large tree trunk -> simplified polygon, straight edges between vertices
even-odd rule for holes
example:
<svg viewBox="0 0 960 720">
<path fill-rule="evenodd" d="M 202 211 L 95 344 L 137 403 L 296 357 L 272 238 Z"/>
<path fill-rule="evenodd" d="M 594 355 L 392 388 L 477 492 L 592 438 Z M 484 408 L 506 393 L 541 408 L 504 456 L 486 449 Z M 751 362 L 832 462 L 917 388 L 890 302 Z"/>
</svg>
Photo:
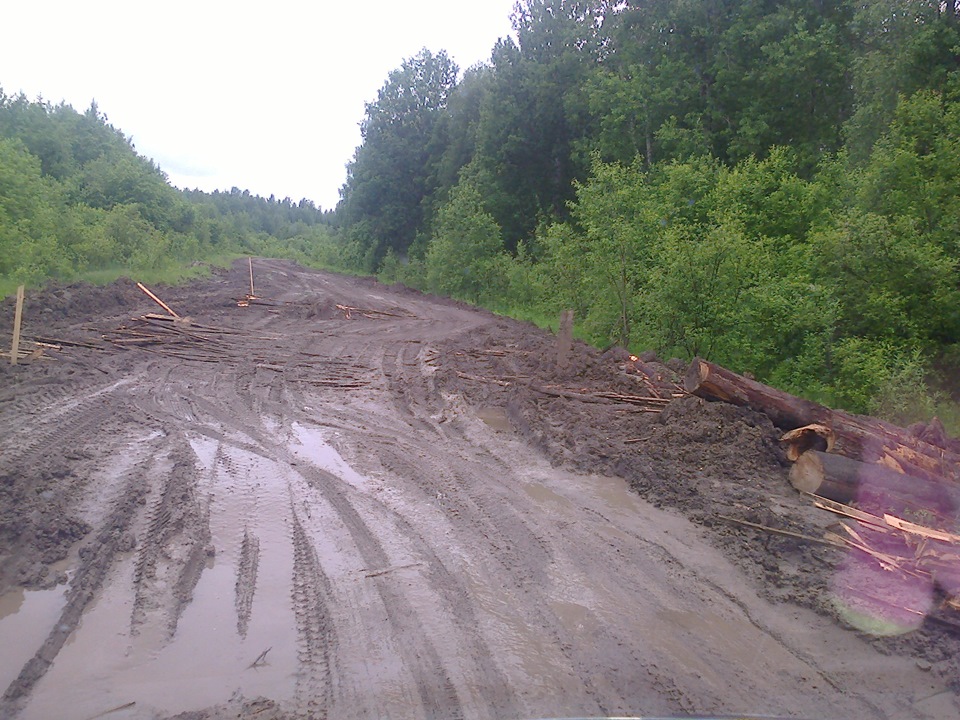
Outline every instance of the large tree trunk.
<svg viewBox="0 0 960 720">
<path fill-rule="evenodd" d="M 802 454 L 790 470 L 790 482 L 797 490 L 816 494 L 841 503 L 848 503 L 854 500 L 872 506 L 872 510 L 895 513 L 903 510 L 926 511 L 940 517 L 954 517 L 960 501 L 960 489 L 950 484 L 904 475 L 875 464 L 864 463 L 839 455 L 812 450 Z"/>
<path fill-rule="evenodd" d="M 755 409 L 766 414 L 777 427 L 788 430 L 822 421 L 819 416 L 828 409 L 815 403 L 801 399 L 779 390 L 740 375 L 707 361 L 695 357 L 686 375 L 684 385 L 686 391 L 709 400 L 718 400 Z"/>
<path fill-rule="evenodd" d="M 897 472 L 932 481 L 943 479 L 960 484 L 960 455 L 948 449 L 920 440 L 905 429 L 877 419 L 836 410 L 802 399 L 727 370 L 715 364 L 696 358 L 686 376 L 684 386 L 688 392 L 709 400 L 719 400 L 754 409 L 767 415 L 778 428 L 789 430 L 815 423 L 823 424 L 832 430 L 836 439 L 835 453 L 864 462 L 877 463 Z"/>
</svg>

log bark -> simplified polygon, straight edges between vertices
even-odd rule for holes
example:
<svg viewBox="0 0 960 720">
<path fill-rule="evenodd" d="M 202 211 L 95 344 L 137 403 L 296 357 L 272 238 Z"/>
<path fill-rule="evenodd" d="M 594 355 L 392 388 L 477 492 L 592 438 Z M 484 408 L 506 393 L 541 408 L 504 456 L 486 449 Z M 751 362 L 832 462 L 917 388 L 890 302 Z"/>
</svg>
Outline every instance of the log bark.
<svg viewBox="0 0 960 720">
<path fill-rule="evenodd" d="M 777 427 L 789 430 L 821 421 L 821 411 L 828 409 L 735 373 L 713 363 L 695 357 L 685 377 L 684 388 L 687 392 L 709 400 L 718 400 L 755 409 L 766 414 Z"/>
<path fill-rule="evenodd" d="M 957 509 L 960 493 L 944 483 L 905 475 L 875 464 L 864 463 L 838 455 L 810 449 L 801 455 L 790 471 L 790 483 L 800 491 L 815 494 L 844 504 L 855 500 L 870 501 L 871 506 L 881 502 L 887 506 L 873 509 L 888 512 L 894 507 L 909 507 L 916 510 L 925 509 L 939 516 L 952 516 Z"/>
<path fill-rule="evenodd" d="M 776 426 L 787 431 L 803 426 L 818 423 L 831 429 L 836 439 L 835 453 L 853 459 L 882 465 L 896 472 L 932 481 L 945 479 L 960 485 L 960 455 L 944 447 L 938 447 L 916 437 L 907 430 L 875 418 L 835 410 L 797 397 L 732 372 L 713 363 L 698 358 L 693 361 L 685 379 L 685 390 L 707 400 L 718 400 L 752 408 L 767 415 Z"/>
</svg>

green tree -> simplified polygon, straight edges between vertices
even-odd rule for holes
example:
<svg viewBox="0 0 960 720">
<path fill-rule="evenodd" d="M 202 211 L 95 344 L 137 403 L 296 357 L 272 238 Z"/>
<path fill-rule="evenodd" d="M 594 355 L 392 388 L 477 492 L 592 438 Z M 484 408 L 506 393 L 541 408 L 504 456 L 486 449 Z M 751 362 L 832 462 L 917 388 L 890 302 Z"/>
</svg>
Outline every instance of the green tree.
<svg viewBox="0 0 960 720">
<path fill-rule="evenodd" d="M 42 176 L 41 164 L 37 158 L 29 153 L 21 142 L 0 137 L 0 276 L 11 277 L 23 282 L 35 282 L 52 275 L 61 275 L 70 269 L 73 258 L 57 242 L 57 224 L 61 217 L 62 201 L 56 185 Z"/>
<path fill-rule="evenodd" d="M 450 199 L 439 209 L 433 236 L 427 249 L 425 263 L 428 286 L 432 291 L 476 302 L 495 299 L 503 290 L 499 261 L 503 253 L 503 243 L 499 227 L 491 215 L 485 210 L 480 193 L 469 179 L 464 179 L 450 192 Z"/>
<path fill-rule="evenodd" d="M 573 181 L 586 179 L 590 160 L 574 151 L 588 130 L 582 87 L 596 66 L 602 47 L 600 25 L 607 2 L 563 0 L 525 0 L 517 4 L 512 20 L 518 42 L 508 38 L 498 42 L 491 55 L 493 74 L 482 101 L 473 163 L 481 170 L 482 188 L 488 208 L 503 229 L 505 243 L 512 252 L 520 241 L 531 238 L 540 220 L 547 217 L 565 218 L 568 202 L 574 198 Z"/>
<path fill-rule="evenodd" d="M 440 122 L 458 75 L 458 68 L 443 51 L 436 54 L 424 49 L 418 55 L 403 62 L 400 68 L 391 72 L 376 101 L 367 104 L 365 118 L 361 126 L 363 141 L 348 168 L 348 175 L 339 208 L 343 222 L 357 233 L 362 233 L 362 241 L 369 250 L 370 270 L 375 269 L 389 248 L 402 253 L 412 244 L 425 221 L 424 208 L 437 187 L 437 173 L 445 145 L 435 134 L 444 127 Z"/>
<path fill-rule="evenodd" d="M 943 92 L 956 81 L 960 67 L 960 56 L 956 49 L 960 44 L 960 24 L 957 20 L 957 4 L 953 1 L 944 3 L 939 0 L 867 0 L 857 4 L 853 24 L 857 45 L 852 65 L 855 100 L 854 111 L 844 129 L 851 158 L 857 165 L 866 162 L 876 141 L 885 133 L 896 112 L 899 97 L 912 95 L 919 90 L 926 89 Z"/>
</svg>

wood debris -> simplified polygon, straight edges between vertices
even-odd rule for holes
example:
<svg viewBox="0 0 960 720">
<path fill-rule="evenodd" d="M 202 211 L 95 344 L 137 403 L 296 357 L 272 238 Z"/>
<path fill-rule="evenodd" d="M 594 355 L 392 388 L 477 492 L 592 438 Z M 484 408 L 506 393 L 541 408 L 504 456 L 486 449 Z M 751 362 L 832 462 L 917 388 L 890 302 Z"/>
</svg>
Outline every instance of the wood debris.
<svg viewBox="0 0 960 720">
<path fill-rule="evenodd" d="M 266 664 L 266 657 L 269 652 L 272 648 L 272 646 L 266 649 L 260 653 L 257 657 L 246 669 L 250 669 L 258 667 Z"/>
<path fill-rule="evenodd" d="M 790 470 L 791 485 L 812 499 L 814 506 L 842 517 L 837 530 L 825 533 L 826 541 L 843 546 L 893 575 L 937 585 L 948 598 L 942 609 L 960 611 L 960 535 L 956 532 L 960 515 L 960 444 L 947 438 L 937 418 L 924 425 L 901 428 L 878 419 L 835 410 L 794 396 L 700 359 L 693 360 L 684 387 L 693 394 L 708 400 L 723 401 L 764 412 L 778 428 L 787 431 L 782 437 L 787 458 L 795 463 Z M 882 603 L 888 602 L 868 588 L 856 588 L 856 592 Z M 960 623 L 933 618 L 957 630 Z"/>
<path fill-rule="evenodd" d="M 672 397 L 645 396 L 582 388 L 570 388 L 554 385 L 530 385 L 531 389 L 539 393 L 551 396 L 591 403 L 610 404 L 622 403 L 639 406 L 642 412 L 660 412 L 666 404 L 683 395 L 679 393 Z"/>
<path fill-rule="evenodd" d="M 137 287 L 162 308 L 172 317 L 176 319 L 181 317 L 158 297 L 141 283 L 137 282 Z"/>
<path fill-rule="evenodd" d="M 416 317 L 408 313 L 403 313 L 391 312 L 373 309 L 367 309 L 349 306 L 341 304 L 336 304 L 335 307 L 345 319 L 352 319 L 353 315 L 359 315 L 368 319 L 381 319 L 385 317 L 400 318 L 409 318 Z"/>
</svg>

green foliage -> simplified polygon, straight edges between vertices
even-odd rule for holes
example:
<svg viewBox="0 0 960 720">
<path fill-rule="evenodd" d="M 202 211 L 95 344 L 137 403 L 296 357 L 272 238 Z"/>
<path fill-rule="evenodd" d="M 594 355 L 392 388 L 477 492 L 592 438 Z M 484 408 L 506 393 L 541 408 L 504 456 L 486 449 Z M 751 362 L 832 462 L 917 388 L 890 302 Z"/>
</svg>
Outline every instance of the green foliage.
<svg viewBox="0 0 960 720">
<path fill-rule="evenodd" d="M 374 270 L 389 249 L 404 253 L 425 224 L 424 210 L 436 190 L 446 140 L 447 124 L 441 120 L 459 71 L 444 51 L 434 54 L 425 49 L 393 71 L 379 92 L 377 101 L 366 105 L 366 117 L 361 126 L 364 141 L 348 167 L 348 177 L 343 189 L 339 211 L 346 225 L 363 227 L 353 238 L 362 244 L 369 269 Z"/>
<path fill-rule="evenodd" d="M 235 188 L 228 193 L 176 192 L 94 105 L 84 113 L 0 93 L 0 284 L 19 278 L 32 282 L 122 265 L 147 273 L 211 254 L 238 252 L 278 255 L 337 270 L 379 273 L 381 279 L 440 292 L 540 320 L 574 308 L 578 334 L 601 346 L 613 343 L 687 357 L 700 354 L 808 397 L 902 420 L 943 408 L 935 379 L 960 367 L 960 258 L 960 23 L 958 3 L 827 0 L 815 3 L 568 0 L 520 0 L 513 15 L 514 36 L 497 42 L 488 62 L 460 74 L 446 53 L 424 50 L 390 73 L 363 121 L 363 144 L 356 150 L 336 213 L 324 213 L 309 203 L 256 197 Z"/>
<path fill-rule="evenodd" d="M 496 298 L 502 291 L 501 260 L 503 245 L 500 229 L 490 214 L 484 209 L 480 193 L 472 183 L 466 181 L 459 184 L 452 190 L 449 200 L 438 211 L 433 237 L 427 249 L 425 260 L 426 284 L 432 291 L 476 302 Z"/>
<path fill-rule="evenodd" d="M 235 189 L 229 193 L 180 192 L 169 186 L 163 173 L 152 162 L 138 155 L 125 137 L 110 125 L 94 104 L 82 116 L 68 106 L 29 102 L 25 97 L 8 98 L 0 90 L 0 284 L 39 283 L 49 278 L 71 279 L 105 270 L 108 276 L 120 269 L 135 271 L 139 277 L 172 276 L 197 259 L 238 251 L 294 257 L 304 262 L 345 270 L 358 270 L 362 263 L 349 242 L 343 242 L 330 223 L 330 217 L 307 201 L 264 199 Z"/>
<path fill-rule="evenodd" d="M 830 288 L 841 304 L 840 330 L 846 335 L 865 337 L 915 340 L 923 344 L 956 336 L 958 330 L 953 309 L 960 300 L 957 289 L 956 259 L 946 255 L 943 250 L 916 231 L 914 224 L 907 217 L 892 221 L 882 216 L 852 209 L 839 217 L 835 226 L 817 235 L 814 240 L 819 261 L 815 268 L 818 279 Z"/>
<path fill-rule="evenodd" d="M 957 20 L 956 10 L 946 3 L 946 13 L 941 13 L 941 0 L 915 0 L 909 3 L 892 4 L 878 0 L 856 4 L 852 27 L 860 46 L 852 65 L 855 96 L 853 113 L 843 129 L 853 162 L 860 164 L 868 159 L 876 141 L 884 135 L 897 110 L 899 98 L 912 96 L 916 91 L 927 89 L 942 92 L 955 82 L 960 71 L 960 54 L 955 50 L 960 44 L 960 24 Z"/>
<path fill-rule="evenodd" d="M 872 342 L 864 338 L 850 337 L 837 342 L 833 355 L 837 380 L 834 402 L 858 412 L 878 414 L 904 424 L 932 416 L 935 399 L 928 388 L 926 380 L 928 368 L 922 352 L 919 348 L 892 341 Z"/>
</svg>

